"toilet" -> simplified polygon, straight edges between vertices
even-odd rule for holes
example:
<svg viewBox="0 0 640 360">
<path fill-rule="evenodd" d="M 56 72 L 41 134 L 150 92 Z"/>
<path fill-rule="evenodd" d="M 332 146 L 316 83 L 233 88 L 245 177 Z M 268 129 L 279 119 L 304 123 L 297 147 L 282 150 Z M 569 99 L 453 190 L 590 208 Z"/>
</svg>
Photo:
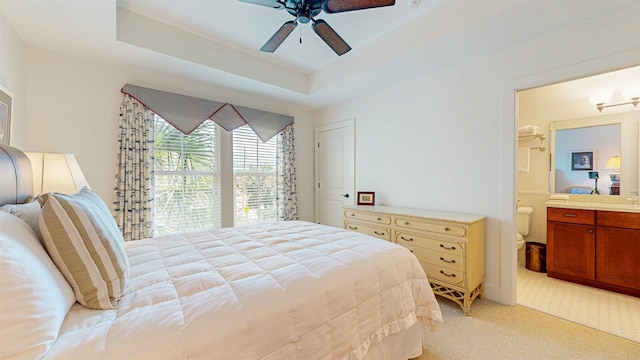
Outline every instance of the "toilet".
<svg viewBox="0 0 640 360">
<path fill-rule="evenodd" d="M 533 207 L 519 206 L 517 209 L 517 242 L 518 250 L 522 248 L 525 243 L 524 236 L 528 235 L 531 227 L 532 219 Z"/>
</svg>

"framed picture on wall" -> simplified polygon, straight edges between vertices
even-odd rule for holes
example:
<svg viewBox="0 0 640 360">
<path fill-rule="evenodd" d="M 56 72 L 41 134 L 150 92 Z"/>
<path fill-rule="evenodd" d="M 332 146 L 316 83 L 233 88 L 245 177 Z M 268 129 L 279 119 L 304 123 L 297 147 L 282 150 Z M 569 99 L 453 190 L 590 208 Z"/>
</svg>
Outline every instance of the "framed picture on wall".
<svg viewBox="0 0 640 360">
<path fill-rule="evenodd" d="M 374 205 L 375 203 L 375 192 L 358 192 L 357 195 L 357 205 Z"/>
<path fill-rule="evenodd" d="M 4 88 L 5 87 L 0 86 L 0 145 L 10 145 L 10 130 L 11 124 L 12 106 L 12 102 L 13 96 L 11 92 Z"/>
<path fill-rule="evenodd" d="M 571 152 L 571 171 L 590 171 L 594 169 L 594 163 L 595 159 L 594 155 L 594 151 L 591 150 L 587 151 L 577 151 Z"/>
</svg>

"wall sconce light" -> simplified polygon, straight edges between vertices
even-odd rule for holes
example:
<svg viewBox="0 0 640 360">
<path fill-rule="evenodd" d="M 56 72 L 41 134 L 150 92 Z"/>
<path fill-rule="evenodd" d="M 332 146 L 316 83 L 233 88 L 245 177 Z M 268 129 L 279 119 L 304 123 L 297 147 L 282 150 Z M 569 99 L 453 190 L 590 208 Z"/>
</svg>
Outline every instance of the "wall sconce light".
<svg viewBox="0 0 640 360">
<path fill-rule="evenodd" d="M 627 100 L 627 102 L 605 105 L 613 98 L 613 93 L 609 91 L 600 92 L 589 97 L 589 100 L 592 105 L 596 105 L 597 109 L 601 112 L 605 108 L 616 106 L 631 104 L 636 108 L 640 102 L 640 85 L 631 85 L 623 87 L 621 91 L 622 97 Z"/>
<path fill-rule="evenodd" d="M 31 162 L 33 171 L 34 187 L 34 195 L 52 192 L 57 192 L 69 194 L 75 193 L 83 187 L 89 185 L 81 170 L 79 165 L 73 154 L 47 153 L 41 153 L 27 152 L 26 154 Z"/>
</svg>

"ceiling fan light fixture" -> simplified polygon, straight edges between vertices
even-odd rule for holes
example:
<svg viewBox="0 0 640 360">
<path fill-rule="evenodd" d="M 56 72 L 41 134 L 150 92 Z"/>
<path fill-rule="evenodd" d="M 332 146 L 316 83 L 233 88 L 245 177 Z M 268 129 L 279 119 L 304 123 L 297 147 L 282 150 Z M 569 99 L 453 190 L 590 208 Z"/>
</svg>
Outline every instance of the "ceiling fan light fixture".
<svg viewBox="0 0 640 360">
<path fill-rule="evenodd" d="M 395 5 L 395 0 L 240 0 L 240 1 L 273 8 L 278 9 L 284 9 L 290 14 L 295 17 L 295 20 L 287 22 L 267 41 L 260 50 L 264 52 L 269 52 L 273 53 L 290 34 L 294 30 L 298 23 L 306 24 L 313 21 L 313 30 L 339 57 L 352 49 L 324 20 L 315 20 L 315 17 L 321 12 L 332 13 L 367 9 Z"/>
</svg>

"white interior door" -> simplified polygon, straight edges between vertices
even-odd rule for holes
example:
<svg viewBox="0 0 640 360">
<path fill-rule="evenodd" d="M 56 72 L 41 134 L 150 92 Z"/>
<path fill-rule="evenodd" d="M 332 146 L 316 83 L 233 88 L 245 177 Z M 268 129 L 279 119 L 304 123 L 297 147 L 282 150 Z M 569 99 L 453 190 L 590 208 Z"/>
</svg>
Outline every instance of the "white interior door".
<svg viewBox="0 0 640 360">
<path fill-rule="evenodd" d="M 315 179 L 316 185 L 315 208 L 316 222 L 326 225 L 343 228 L 343 206 L 354 204 L 355 174 L 355 120 L 352 119 L 315 128 Z"/>
</svg>

